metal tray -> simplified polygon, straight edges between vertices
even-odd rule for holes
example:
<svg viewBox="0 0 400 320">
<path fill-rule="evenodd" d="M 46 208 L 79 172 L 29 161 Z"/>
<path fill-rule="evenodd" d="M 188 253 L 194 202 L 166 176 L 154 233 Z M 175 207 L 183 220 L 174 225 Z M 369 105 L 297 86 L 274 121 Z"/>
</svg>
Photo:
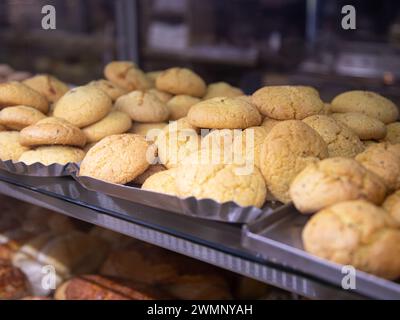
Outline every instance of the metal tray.
<svg viewBox="0 0 400 320">
<path fill-rule="evenodd" d="M 291 203 L 281 207 L 273 213 L 243 227 L 242 240 L 242 244 L 247 248 L 256 252 L 268 260 L 315 277 L 328 282 L 340 288 L 342 281 L 345 274 L 341 272 L 343 266 L 314 256 L 304 251 L 302 246 L 301 235 L 302 230 L 309 217 L 300 214 Z M 356 274 L 355 289 L 348 289 L 348 291 L 353 291 L 372 298 L 381 299 L 400 299 L 400 284 L 357 270 Z"/>
<path fill-rule="evenodd" d="M 11 160 L 4 161 L 0 159 L 0 169 L 5 170 L 9 172 L 14 174 L 31 176 L 42 177 L 56 177 L 69 176 L 71 171 L 71 166 L 76 167 L 76 164 L 71 163 L 65 164 L 67 165 L 54 164 L 47 166 L 40 163 L 36 163 L 29 165 L 22 162 L 14 162 Z"/>
</svg>

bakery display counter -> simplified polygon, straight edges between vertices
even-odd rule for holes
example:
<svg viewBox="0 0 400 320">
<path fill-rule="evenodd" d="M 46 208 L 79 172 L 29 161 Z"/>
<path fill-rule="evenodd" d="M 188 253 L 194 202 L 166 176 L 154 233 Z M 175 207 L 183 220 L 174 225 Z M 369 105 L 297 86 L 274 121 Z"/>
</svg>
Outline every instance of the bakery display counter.
<svg viewBox="0 0 400 320">
<path fill-rule="evenodd" d="M 322 280 L 323 275 L 308 275 L 294 270 L 287 266 L 280 265 L 258 255 L 243 247 L 241 243 L 241 224 L 229 224 L 198 219 L 156 209 L 141 205 L 128 202 L 126 206 L 122 205 L 120 200 L 116 206 L 112 197 L 102 195 L 102 201 L 101 206 L 91 204 L 100 202 L 92 200 L 100 196 L 95 192 L 86 190 L 70 177 L 49 178 L 21 176 L 12 174 L 4 171 L 0 171 L 0 193 L 36 205 L 106 228 L 152 244 L 258 280 L 271 285 L 290 291 L 298 295 L 314 299 L 358 299 L 374 297 L 372 292 L 370 297 L 360 295 L 348 290 L 344 290 Z"/>
</svg>

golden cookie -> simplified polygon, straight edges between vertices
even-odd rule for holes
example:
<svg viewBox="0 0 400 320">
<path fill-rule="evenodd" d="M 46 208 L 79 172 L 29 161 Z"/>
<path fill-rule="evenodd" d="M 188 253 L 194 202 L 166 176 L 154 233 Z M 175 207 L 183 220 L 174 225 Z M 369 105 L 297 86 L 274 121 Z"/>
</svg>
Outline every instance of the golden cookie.
<svg viewBox="0 0 400 320">
<path fill-rule="evenodd" d="M 312 254 L 339 264 L 350 265 L 360 270 L 388 279 L 397 279 L 400 275 L 400 230 L 394 226 L 393 219 L 382 209 L 364 200 L 342 202 L 322 210 L 313 216 L 308 222 L 303 230 L 302 237 L 305 250 Z"/>
<path fill-rule="evenodd" d="M 316 115 L 305 118 L 303 121 L 319 133 L 328 146 L 329 157 L 345 157 L 352 158 L 364 150 L 364 146 L 357 135 L 345 125 L 329 116 L 323 115 Z"/>
<path fill-rule="evenodd" d="M 65 146 L 42 146 L 32 150 L 26 151 L 20 156 L 19 161 L 24 163 L 28 165 L 36 163 L 40 163 L 45 165 L 58 164 L 63 165 L 69 163 L 76 163 L 81 162 L 85 155 L 85 152 L 81 149 L 73 147 Z"/>
<path fill-rule="evenodd" d="M 143 184 L 142 189 L 161 193 L 165 193 L 171 195 L 178 195 L 178 191 L 176 185 L 176 180 L 177 168 L 173 168 L 171 169 L 162 171 L 154 174 L 147 178 Z"/>
<path fill-rule="evenodd" d="M 384 138 L 386 135 L 386 127 L 384 123 L 379 120 L 366 115 L 361 113 L 353 112 L 347 113 L 336 113 L 330 114 L 334 119 L 343 123 L 357 134 L 361 140 L 371 140 L 376 139 L 376 140 Z"/>
<path fill-rule="evenodd" d="M 37 75 L 28 79 L 24 80 L 22 83 L 38 92 L 45 97 L 46 97 L 49 102 L 54 103 L 69 90 L 68 85 L 53 76 L 43 74 L 41 75 Z"/>
<path fill-rule="evenodd" d="M 127 132 L 131 128 L 132 122 L 129 116 L 122 112 L 116 111 L 112 111 L 105 117 L 101 120 L 83 129 L 82 130 L 86 137 L 88 143 L 96 142 L 99 141 L 105 137 L 116 134 L 121 134 Z"/>
<path fill-rule="evenodd" d="M 381 204 L 384 199 L 386 192 L 386 188 L 381 179 L 352 159 L 342 158 L 337 157 L 323 160 L 319 162 L 310 164 L 302 171 L 298 174 L 291 184 L 290 189 L 290 196 L 296 207 L 301 213 L 312 213 L 337 203 L 349 200 L 353 200 L 364 199 L 376 204 Z"/>
<path fill-rule="evenodd" d="M 148 168 L 151 155 L 148 155 L 149 146 L 144 137 L 133 134 L 122 134 L 109 136 L 103 139 L 90 149 L 81 163 L 79 175 L 83 176 L 87 176 L 112 183 L 120 184 L 124 184 L 133 180 L 141 174 Z"/>
<path fill-rule="evenodd" d="M 400 122 L 393 122 L 395 123 L 391 123 L 386 126 L 387 132 L 387 133 L 384 139 L 386 141 L 394 144 L 396 143 L 400 143 Z"/>
<path fill-rule="evenodd" d="M 62 97 L 58 101 L 55 106 L 53 113 L 54 117 L 62 118 L 68 121 L 72 124 L 80 128 L 88 126 L 102 119 L 110 112 L 112 105 L 111 98 L 101 90 L 93 86 L 83 86 L 81 87 L 77 87 L 69 91 Z"/>
<path fill-rule="evenodd" d="M 19 143 L 19 139 L 20 133 L 16 131 L 4 131 L 0 133 L 0 159 L 4 161 L 9 160 L 18 161 L 19 157 L 26 151 L 30 149 L 24 146 Z"/>
<path fill-rule="evenodd" d="M 163 71 L 159 70 L 158 71 L 154 71 L 146 72 L 146 75 L 151 81 L 155 83 L 156 79 Z"/>
<path fill-rule="evenodd" d="M 320 98 L 318 93 L 314 88 L 302 86 L 268 86 L 260 89 L 252 95 L 252 101 L 263 115 L 276 120 L 285 120 L 296 119 L 301 120 L 312 115 L 319 114 L 324 107 L 324 104 Z"/>
<path fill-rule="evenodd" d="M 162 129 L 168 125 L 169 124 L 165 122 L 155 123 L 144 123 L 134 122 L 132 126 L 130 131 L 131 133 L 138 134 L 144 136 L 149 140 L 154 140 L 154 139 L 162 130 Z"/>
<path fill-rule="evenodd" d="M 272 119 L 265 117 L 267 118 L 264 118 L 262 123 L 261 124 L 267 131 L 269 133 L 273 127 L 277 124 L 281 122 L 280 120 L 276 120 Z"/>
<path fill-rule="evenodd" d="M 82 147 L 86 144 L 86 137 L 80 129 L 63 119 L 51 117 L 45 118 L 32 125 L 25 128 L 20 132 L 20 143 L 25 146 L 54 145 L 66 145 Z"/>
<path fill-rule="evenodd" d="M 24 128 L 33 124 L 46 117 L 43 113 L 34 108 L 25 106 L 16 106 L 10 107 L 5 108 L 0 111 L 0 123 L 10 129 L 16 130 L 20 130 Z"/>
<path fill-rule="evenodd" d="M 105 78 L 116 84 L 122 88 L 128 91 L 139 90 L 145 90 L 151 88 L 151 82 L 141 70 L 136 67 L 136 65 L 131 62 L 127 61 L 114 61 L 108 64 L 107 64 L 104 70 L 104 74 Z"/>
<path fill-rule="evenodd" d="M 192 97 L 187 95 L 176 95 L 167 102 L 167 106 L 169 110 L 170 114 L 169 119 L 172 120 L 177 120 L 181 118 L 186 117 L 191 107 L 197 103 L 201 101 L 199 98 Z"/>
<path fill-rule="evenodd" d="M 156 79 L 156 89 L 167 92 L 176 95 L 188 95 L 201 98 L 206 92 L 206 85 L 203 79 L 198 75 L 192 71 L 188 69 L 184 68 L 171 68 L 162 72 Z"/>
<path fill-rule="evenodd" d="M 368 91 L 362 91 L 357 90 L 353 91 L 350 91 L 340 94 L 333 99 L 331 103 L 332 107 L 332 112 L 340 113 L 355 112 L 359 112 L 381 121 L 386 124 L 396 121 L 399 115 L 399 111 L 394 103 L 388 99 L 376 93 Z"/>
<path fill-rule="evenodd" d="M 117 110 L 127 113 L 131 118 L 132 120 L 142 122 L 162 122 L 168 119 L 169 115 L 169 111 L 165 104 L 161 101 L 153 94 L 148 92 L 140 91 L 134 91 L 117 99 L 115 106 Z"/>
<path fill-rule="evenodd" d="M 243 129 L 254 126 L 259 126 L 262 120 L 261 116 L 256 108 L 251 104 L 242 99 L 218 97 L 203 101 L 192 106 L 187 117 L 191 124 L 200 128 L 223 129 L 233 129 L 238 128 Z"/>
<path fill-rule="evenodd" d="M 36 91 L 25 85 L 19 82 L 9 82 L 7 83 L 0 83 L 0 108 L 3 107 L 22 105 L 29 106 L 34 108 L 40 111 L 45 114 L 48 110 L 49 104 L 46 98 Z"/>
<path fill-rule="evenodd" d="M 167 170 L 166 167 L 160 164 L 153 164 L 155 165 L 150 165 L 146 171 L 137 177 L 133 180 L 133 183 L 142 185 L 149 177 L 159 172 Z"/>
<path fill-rule="evenodd" d="M 382 206 L 391 216 L 396 222 L 400 227 L 400 190 L 397 190 L 397 191 L 393 193 L 387 197 L 382 205 Z"/>
<path fill-rule="evenodd" d="M 308 164 L 317 162 L 320 160 L 328 157 L 328 149 L 327 145 L 318 133 L 302 121 L 296 120 L 288 120 L 275 125 L 269 133 L 262 146 L 260 158 L 260 166 L 268 188 L 276 199 L 285 203 L 290 201 L 289 189 L 290 185 L 294 179 Z"/>
<path fill-rule="evenodd" d="M 99 80 L 93 81 L 88 84 L 89 86 L 93 86 L 101 90 L 108 95 L 111 99 L 113 101 L 117 100 L 119 97 L 129 92 L 116 84 L 108 80 L 101 79 Z"/>
<path fill-rule="evenodd" d="M 240 174 L 240 167 L 233 164 L 229 165 L 219 164 L 185 164 L 178 168 L 176 181 L 177 188 L 180 195 L 185 197 L 192 196 L 196 198 L 210 198 L 222 203 L 230 201 L 233 201 L 242 206 L 251 206 L 262 207 L 265 201 L 267 192 L 264 180 L 258 168 L 253 168 L 252 173 L 244 175 Z"/>
<path fill-rule="evenodd" d="M 380 144 L 374 144 L 370 146 L 363 152 L 356 156 L 356 160 L 369 170 L 373 172 L 381 178 L 390 192 L 390 190 L 395 190 L 400 188 L 400 144 L 378 143 Z"/>
<path fill-rule="evenodd" d="M 231 98 L 244 95 L 243 91 L 239 88 L 232 86 L 229 84 L 225 82 L 215 82 L 217 83 L 208 84 L 206 94 L 203 98 L 205 100 L 217 97 L 229 97 Z"/>
<path fill-rule="evenodd" d="M 331 108 L 332 108 L 330 103 L 324 103 L 324 107 L 321 110 L 319 114 L 324 115 L 328 115 L 332 114 L 332 112 Z"/>
<path fill-rule="evenodd" d="M 174 96 L 166 92 L 164 92 L 153 88 L 146 91 L 150 93 L 151 93 L 157 96 L 158 99 L 164 103 L 166 103 Z"/>
</svg>

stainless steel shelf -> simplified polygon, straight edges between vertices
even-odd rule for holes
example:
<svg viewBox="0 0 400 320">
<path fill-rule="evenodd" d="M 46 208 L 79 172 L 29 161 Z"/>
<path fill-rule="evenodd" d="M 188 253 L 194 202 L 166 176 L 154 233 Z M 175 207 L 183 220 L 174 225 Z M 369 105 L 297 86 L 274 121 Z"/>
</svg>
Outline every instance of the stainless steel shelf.
<svg viewBox="0 0 400 320">
<path fill-rule="evenodd" d="M 91 199 L 98 197 L 97 193 L 85 189 L 72 179 L 67 177 L 57 178 L 49 178 L 18 176 L 0 170 L 0 193 L 97 225 L 107 228 L 164 248 L 217 266 L 261 281 L 309 298 L 332 299 L 358 299 L 367 298 L 337 287 L 313 277 L 270 262 L 246 249 L 241 244 L 241 226 L 197 219 L 140 205 L 129 203 L 129 210 L 114 205 L 112 197 L 106 197 L 101 207 L 91 206 Z"/>
</svg>

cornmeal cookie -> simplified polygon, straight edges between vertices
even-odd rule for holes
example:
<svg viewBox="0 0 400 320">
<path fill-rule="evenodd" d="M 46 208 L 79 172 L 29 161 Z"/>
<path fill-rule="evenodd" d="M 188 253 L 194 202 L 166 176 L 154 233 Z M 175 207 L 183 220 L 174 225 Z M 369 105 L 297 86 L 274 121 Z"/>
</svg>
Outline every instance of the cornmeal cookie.
<svg viewBox="0 0 400 320">
<path fill-rule="evenodd" d="M 108 64 L 107 64 L 104 70 L 104 74 L 105 78 L 116 84 L 122 88 L 128 91 L 139 90 L 145 90 L 151 88 L 151 82 L 141 70 L 136 67 L 136 65 L 131 62 L 127 61 L 114 61 Z"/>
<path fill-rule="evenodd" d="M 32 125 L 25 128 L 20 132 L 20 143 L 25 146 L 54 145 L 66 145 L 82 147 L 86 144 L 86 137 L 80 129 L 63 119 L 59 118 L 49 117 L 50 118 L 45 118 Z"/>
<path fill-rule="evenodd" d="M 155 139 L 158 134 L 161 133 L 162 129 L 166 127 L 169 124 L 165 122 L 153 123 L 144 123 L 134 122 L 130 130 L 131 133 L 138 134 L 144 136 L 149 140 L 151 141 Z"/>
<path fill-rule="evenodd" d="M 13 107 L 9 107 L 5 108 L 0 111 L 0 124 L 1 124 L 10 129 L 16 130 L 20 130 L 30 125 L 34 124 L 40 120 L 46 117 L 45 115 L 38 110 L 34 108 L 25 106 L 15 106 Z"/>
<path fill-rule="evenodd" d="M 173 168 L 171 169 L 162 171 L 154 174 L 147 178 L 142 185 L 142 189 L 161 193 L 165 193 L 171 195 L 178 195 L 178 191 L 176 185 L 176 180 L 177 168 Z"/>
<path fill-rule="evenodd" d="M 273 127 L 277 124 L 281 122 L 281 120 L 276 120 L 265 117 L 263 120 L 263 123 L 262 121 L 261 126 L 265 128 L 267 131 L 269 133 Z"/>
<path fill-rule="evenodd" d="M 359 112 L 379 120 L 386 124 L 396 121 L 399 115 L 399 111 L 394 103 L 388 99 L 376 93 L 368 91 L 362 91 L 356 90 L 354 91 L 350 91 L 340 94 L 333 99 L 331 103 L 332 107 L 332 112 L 340 113 Z"/>
<path fill-rule="evenodd" d="M 389 190 L 395 190 L 400 188 L 400 144 L 381 143 L 377 143 L 370 146 L 363 152 L 356 156 L 356 160 L 369 170 L 373 172 L 381 178 Z"/>
<path fill-rule="evenodd" d="M 154 71 L 146 72 L 146 76 L 153 82 L 155 83 L 156 79 L 163 71 L 161 70 L 156 70 L 158 71 Z"/>
<path fill-rule="evenodd" d="M 137 177 L 132 181 L 133 183 L 142 185 L 149 177 L 159 172 L 167 170 L 166 167 L 160 164 L 153 164 L 155 165 L 150 165 L 146 171 Z"/>
<path fill-rule="evenodd" d="M 98 122 L 86 127 L 82 130 L 86 137 L 88 143 L 96 142 L 99 141 L 105 137 L 116 134 L 121 134 L 127 132 L 131 128 L 132 122 L 129 116 L 123 112 L 115 111 L 111 111 L 108 115 Z"/>
<path fill-rule="evenodd" d="M 312 115 L 319 114 L 324 107 L 324 104 L 320 98 L 318 93 L 314 88 L 303 86 L 268 86 L 260 89 L 252 95 L 252 101 L 263 115 L 276 120 L 285 120 L 296 119 L 301 120 Z"/>
<path fill-rule="evenodd" d="M 393 122 L 395 123 L 391 123 L 386 126 L 387 132 L 387 133 L 384 139 L 386 141 L 394 144 L 396 143 L 400 143 L 400 122 Z"/>
<path fill-rule="evenodd" d="M 229 84 L 225 82 L 215 82 L 217 83 L 208 84 L 206 93 L 203 99 L 205 100 L 217 97 L 229 97 L 231 98 L 244 95 L 243 91 L 239 88 L 232 86 Z"/>
<path fill-rule="evenodd" d="M 18 161 L 19 157 L 26 151 L 30 149 L 24 146 L 19 143 L 19 139 L 20 133 L 16 131 L 4 131 L 0 133 L 0 159 L 5 161 L 8 160 Z"/>
<path fill-rule="evenodd" d="M 117 100 L 119 97 L 129 92 L 116 84 L 108 80 L 101 79 L 99 80 L 93 81 L 88 84 L 89 86 L 93 86 L 101 90 L 109 96 L 112 100 L 113 101 Z"/>
<path fill-rule="evenodd" d="M 396 222 L 400 227 L 400 190 L 397 190 L 397 191 L 393 193 L 387 197 L 382 205 L 382 206 L 391 216 Z"/>
<path fill-rule="evenodd" d="M 320 211 L 310 219 L 303 230 L 302 237 L 305 250 L 314 255 L 340 264 L 353 266 L 358 269 L 387 279 L 397 279 L 400 275 L 400 231 L 394 224 L 393 219 L 382 209 L 364 200 L 341 202 Z"/>
<path fill-rule="evenodd" d="M 332 110 L 331 109 L 332 107 L 330 103 L 324 103 L 324 107 L 321 109 L 320 114 L 323 115 L 328 115 L 332 114 Z"/>
<path fill-rule="evenodd" d="M 199 75 L 188 69 L 175 67 L 177 68 L 171 68 L 164 71 L 156 78 L 156 89 L 163 91 L 168 92 L 175 95 L 188 95 L 201 98 L 205 95 L 207 87 L 203 79 Z"/>
<path fill-rule="evenodd" d="M 69 86 L 55 77 L 50 75 L 43 74 L 41 75 L 37 75 L 28 79 L 24 80 L 22 83 L 38 92 L 45 97 L 46 97 L 49 102 L 54 103 L 69 90 Z"/>
<path fill-rule="evenodd" d="M 312 213 L 342 201 L 364 199 L 379 205 L 383 202 L 386 192 L 386 187 L 380 178 L 373 173 L 366 169 L 355 160 L 351 159 L 337 157 L 323 160 L 317 163 L 310 164 L 302 171 L 298 174 L 291 184 L 290 189 L 290 196 L 296 207 L 301 213 Z"/>
<path fill-rule="evenodd" d="M 352 158 L 364 150 L 364 145 L 356 134 L 345 125 L 329 116 L 323 115 L 316 115 L 305 118 L 303 121 L 319 133 L 328 146 L 329 157 L 345 157 Z"/>
<path fill-rule="evenodd" d="M 174 96 L 166 92 L 158 90 L 154 88 L 150 88 L 152 89 L 147 90 L 147 92 L 154 94 L 158 99 L 164 103 L 166 103 Z"/>
<path fill-rule="evenodd" d="M 166 105 L 161 101 L 157 97 L 157 96 L 151 93 L 142 91 L 134 91 L 117 99 L 115 104 L 115 108 L 120 111 L 127 113 L 131 118 L 132 120 L 142 122 L 162 122 L 168 119 L 169 115 L 169 111 Z"/>
<path fill-rule="evenodd" d="M 69 91 L 62 97 L 58 101 L 55 106 L 53 114 L 56 117 L 65 119 L 74 125 L 80 128 L 88 126 L 102 119 L 110 112 L 112 105 L 112 100 L 108 95 L 101 90 L 93 86 L 83 86 L 81 87 L 77 87 Z"/>
<path fill-rule="evenodd" d="M 263 177 L 259 170 L 254 167 L 251 174 L 242 175 L 239 173 L 240 167 L 233 164 L 229 165 L 219 164 L 185 164 L 178 168 L 176 179 L 176 183 L 179 195 L 186 197 L 193 196 L 196 198 L 209 198 L 222 203 L 232 201 L 242 206 L 251 206 L 262 207 L 266 198 L 267 191 Z"/>
<path fill-rule="evenodd" d="M 85 152 L 81 149 L 73 147 L 65 146 L 42 146 L 32 150 L 26 151 L 20 156 L 19 161 L 24 163 L 28 165 L 36 163 L 40 163 L 45 165 L 58 164 L 63 165 L 69 163 L 76 163 L 81 162 L 85 155 Z"/>
<path fill-rule="evenodd" d="M 149 166 L 149 158 L 154 155 L 148 155 L 149 145 L 143 136 L 132 134 L 122 134 L 109 136 L 103 139 L 90 149 L 81 163 L 79 175 L 83 176 L 87 176 L 112 183 L 120 184 L 124 184 L 133 180 L 145 171 Z"/>
<path fill-rule="evenodd" d="M 176 95 L 167 102 L 167 106 L 169 110 L 170 114 L 169 119 L 172 120 L 177 120 L 181 118 L 186 117 L 191 107 L 197 103 L 201 101 L 199 98 L 192 97 L 187 95 Z"/>
<path fill-rule="evenodd" d="M 262 146 L 260 158 L 260 167 L 266 182 L 268 190 L 270 190 L 274 197 L 280 201 L 285 203 L 290 201 L 289 189 L 290 185 L 294 179 L 307 165 L 328 157 L 328 149 L 327 145 L 320 135 L 313 129 L 302 121 L 296 120 L 288 120 L 275 125 L 269 133 Z"/>
<path fill-rule="evenodd" d="M 40 111 L 45 114 L 48 110 L 49 104 L 46 98 L 38 92 L 23 84 L 22 83 L 13 81 L 13 82 L 4 83 L 0 83 L 0 108 L 4 107 L 22 105 L 29 106 L 34 108 Z"/>
<path fill-rule="evenodd" d="M 331 114 L 332 118 L 343 123 L 357 134 L 361 140 L 381 139 L 386 136 L 386 127 L 384 123 L 377 119 L 366 115 L 362 113 L 354 112 L 350 112 L 348 113 L 335 113 Z"/>
<path fill-rule="evenodd" d="M 238 128 L 243 129 L 254 126 L 260 125 L 262 118 L 256 107 L 242 99 L 232 98 L 218 97 L 203 101 L 192 106 L 190 109 L 187 117 L 191 124 L 200 128 L 223 129 L 233 129 Z"/>
</svg>

